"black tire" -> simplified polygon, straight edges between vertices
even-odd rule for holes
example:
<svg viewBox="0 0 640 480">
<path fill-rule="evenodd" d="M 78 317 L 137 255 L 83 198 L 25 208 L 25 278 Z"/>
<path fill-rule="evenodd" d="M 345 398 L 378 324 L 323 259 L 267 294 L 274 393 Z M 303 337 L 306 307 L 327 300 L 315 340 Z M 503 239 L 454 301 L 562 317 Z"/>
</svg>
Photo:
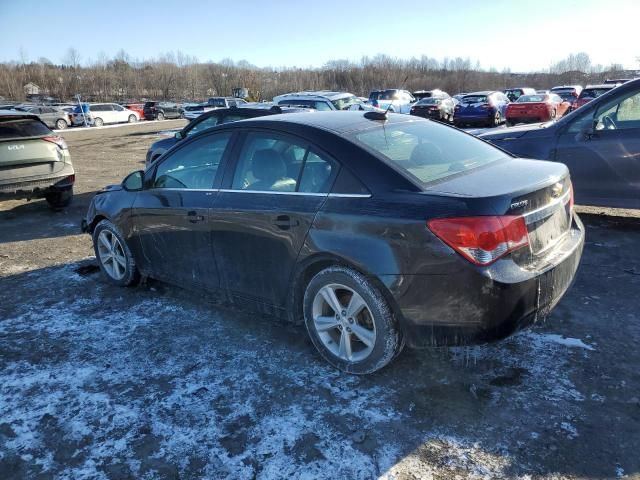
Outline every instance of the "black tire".
<svg viewBox="0 0 640 480">
<path fill-rule="evenodd" d="M 94 120 L 94 124 L 96 127 L 100 127 L 104 125 L 104 121 L 100 117 L 96 117 Z"/>
<path fill-rule="evenodd" d="M 494 116 L 492 123 L 489 125 L 495 127 L 499 126 L 502 122 L 502 117 L 499 111 L 497 111 Z"/>
<path fill-rule="evenodd" d="M 321 271 L 312 278 L 305 290 L 303 308 L 306 327 L 312 342 L 324 359 L 335 367 L 345 372 L 355 374 L 368 374 L 383 368 L 399 354 L 404 345 L 403 336 L 390 307 L 384 296 L 365 276 L 354 270 L 343 266 L 333 266 Z M 322 300 L 321 289 L 334 288 L 347 294 L 351 294 L 344 287 L 364 300 L 365 307 L 353 316 L 357 327 L 370 326 L 368 334 L 373 333 L 373 339 L 368 346 L 355 331 L 353 318 L 347 319 L 345 311 L 349 307 L 341 302 L 349 300 L 341 300 L 338 293 L 335 294 L 342 306 L 343 324 L 338 325 L 338 319 L 335 326 L 323 330 L 324 341 L 321 337 L 314 319 L 319 304 Z M 346 334 L 350 346 L 348 352 L 352 351 L 353 345 L 364 347 L 361 351 L 354 351 L 354 355 L 366 353 L 364 357 L 352 361 L 342 358 L 330 350 L 326 342 L 339 349 L 338 342 L 331 340 L 336 336 L 341 340 L 347 329 L 350 333 Z M 317 313 L 323 318 L 332 319 L 331 314 Z M 365 320 L 369 325 L 361 325 L 361 319 Z M 354 327 L 353 332 L 349 327 Z"/>
<path fill-rule="evenodd" d="M 159 121 L 161 121 L 165 119 L 165 117 L 163 113 L 162 112 L 158 112 L 160 113 L 157 113 L 157 115 L 156 119 Z"/>
<path fill-rule="evenodd" d="M 105 219 L 99 222 L 95 228 L 92 235 L 94 250 L 100 269 L 110 283 L 120 286 L 132 286 L 138 283 L 140 276 L 135 260 L 119 229 L 111 222 Z M 110 239 L 113 235 L 119 243 L 121 255 L 124 257 L 124 265 L 117 264 L 119 269 L 120 265 L 123 269 L 122 277 L 118 278 L 104 265 L 110 262 L 103 256 L 103 251 L 99 246 L 103 232 L 105 237 Z"/>
<path fill-rule="evenodd" d="M 55 125 L 57 130 L 63 130 L 67 128 L 68 127 L 68 123 L 63 119 L 58 119 Z"/>
<path fill-rule="evenodd" d="M 46 194 L 45 199 L 51 209 L 56 211 L 67 207 L 71 204 L 73 197 L 73 188 L 53 193 Z"/>
<path fill-rule="evenodd" d="M 131 114 L 128 118 L 128 123 L 133 123 L 137 122 L 137 117 L 135 115 Z"/>
<path fill-rule="evenodd" d="M 505 120 L 505 125 L 508 127 L 510 127 L 514 126 L 514 123 L 508 120 Z"/>
</svg>

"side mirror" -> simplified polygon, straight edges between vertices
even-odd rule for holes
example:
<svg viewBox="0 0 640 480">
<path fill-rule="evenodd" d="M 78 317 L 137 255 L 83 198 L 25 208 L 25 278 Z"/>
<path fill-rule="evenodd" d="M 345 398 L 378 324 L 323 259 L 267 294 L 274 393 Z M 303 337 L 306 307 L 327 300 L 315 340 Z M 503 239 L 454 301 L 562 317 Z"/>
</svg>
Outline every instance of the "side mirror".
<svg viewBox="0 0 640 480">
<path fill-rule="evenodd" d="M 576 141 L 580 142 L 583 141 L 589 141 L 595 134 L 594 125 L 593 127 L 593 122 L 588 122 L 581 127 L 580 132 L 576 136 Z"/>
<path fill-rule="evenodd" d="M 177 140 L 180 140 L 184 138 L 182 131 L 177 131 L 174 136 Z"/>
<path fill-rule="evenodd" d="M 142 190 L 143 184 L 144 171 L 140 170 L 141 171 L 135 171 L 130 174 L 123 180 L 122 185 L 123 189 L 127 191 L 138 191 Z"/>
</svg>

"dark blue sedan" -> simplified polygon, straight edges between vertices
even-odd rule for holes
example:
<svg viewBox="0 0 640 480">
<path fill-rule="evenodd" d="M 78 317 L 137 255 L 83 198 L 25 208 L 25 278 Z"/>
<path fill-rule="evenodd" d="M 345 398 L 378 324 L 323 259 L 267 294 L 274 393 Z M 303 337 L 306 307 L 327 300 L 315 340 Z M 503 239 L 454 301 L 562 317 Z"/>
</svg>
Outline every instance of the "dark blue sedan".
<svg viewBox="0 0 640 480">
<path fill-rule="evenodd" d="M 470 126 L 498 126 L 504 122 L 506 109 L 509 101 L 504 93 L 497 91 L 483 91 L 468 94 L 463 97 L 455 108 L 454 113 L 454 124 L 459 127 Z"/>
</svg>

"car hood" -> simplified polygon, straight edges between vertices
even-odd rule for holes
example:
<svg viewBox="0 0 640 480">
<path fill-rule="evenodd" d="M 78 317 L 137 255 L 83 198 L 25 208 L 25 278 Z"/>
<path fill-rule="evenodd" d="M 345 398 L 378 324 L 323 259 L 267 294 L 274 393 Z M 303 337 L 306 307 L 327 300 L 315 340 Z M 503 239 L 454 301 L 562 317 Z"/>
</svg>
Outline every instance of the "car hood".
<svg viewBox="0 0 640 480">
<path fill-rule="evenodd" d="M 554 122 L 545 122 L 543 123 L 536 123 L 521 125 L 510 127 L 505 127 L 497 129 L 475 129 L 475 131 L 469 130 L 467 132 L 489 141 L 496 140 L 519 138 L 532 132 L 548 128 L 554 125 Z"/>
<path fill-rule="evenodd" d="M 163 139 L 153 143 L 150 148 L 150 150 L 155 150 L 161 148 L 166 149 L 164 150 L 168 149 L 177 143 L 177 139 L 174 137 L 169 137 L 164 139 Z"/>
</svg>

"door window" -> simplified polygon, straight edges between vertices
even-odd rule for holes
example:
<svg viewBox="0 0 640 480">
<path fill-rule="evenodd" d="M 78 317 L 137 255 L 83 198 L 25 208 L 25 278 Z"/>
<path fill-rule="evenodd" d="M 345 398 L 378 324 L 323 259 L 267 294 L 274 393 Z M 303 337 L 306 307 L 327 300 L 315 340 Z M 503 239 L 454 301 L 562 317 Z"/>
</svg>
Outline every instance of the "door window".
<svg viewBox="0 0 640 480">
<path fill-rule="evenodd" d="M 598 108 L 594 120 L 595 130 L 612 130 L 619 129 L 640 128 L 640 92 L 636 92 L 628 95 L 621 101 L 617 99 L 612 102 L 609 102 Z"/>
<path fill-rule="evenodd" d="M 214 135 L 210 135 L 197 139 L 168 156 L 157 168 L 154 181 L 153 188 L 209 189 L 213 187 L 215 177 L 231 136 L 230 132 Z"/>
<path fill-rule="evenodd" d="M 312 150 L 304 143 L 291 138 L 272 134 L 260 133 L 250 133 L 247 137 L 241 153 L 234 177 L 232 187 L 236 190 L 288 192 L 319 193 L 328 193 L 328 182 L 334 168 L 333 163 Z"/>
</svg>

